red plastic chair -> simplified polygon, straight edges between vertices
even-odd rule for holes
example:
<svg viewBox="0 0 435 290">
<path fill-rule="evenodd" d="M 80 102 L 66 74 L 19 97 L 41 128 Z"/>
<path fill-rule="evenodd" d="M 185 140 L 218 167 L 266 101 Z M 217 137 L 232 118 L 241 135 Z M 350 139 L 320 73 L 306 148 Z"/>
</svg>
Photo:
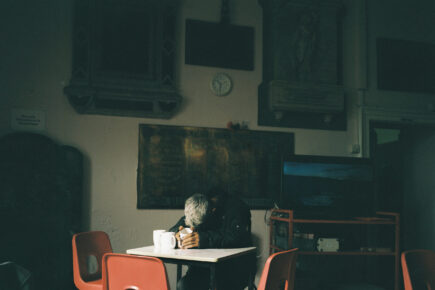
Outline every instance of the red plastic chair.
<svg viewBox="0 0 435 290">
<path fill-rule="evenodd" d="M 294 290 L 294 279 L 296 267 L 297 248 L 289 250 L 285 251 L 276 253 L 270 255 L 265 264 L 259 283 L 258 290 L 275 290 L 282 289 L 282 286 L 285 285 L 285 290 Z"/>
<path fill-rule="evenodd" d="M 403 273 L 404 282 L 404 286 L 405 290 L 435 290 L 435 252 L 430 250 L 420 249 L 415 250 L 411 250 L 405 251 L 401 254 L 401 261 Z"/>
<path fill-rule="evenodd" d="M 102 261 L 104 253 L 111 253 L 112 249 L 109 237 L 105 232 L 99 231 L 93 231 L 89 232 L 86 232 L 75 234 L 72 239 L 73 261 L 73 269 L 74 283 L 78 289 L 82 290 L 103 289 L 102 276 Z M 89 272 L 88 263 L 91 257 L 95 258 L 99 268 L 94 272 Z"/>
<path fill-rule="evenodd" d="M 103 258 L 103 290 L 169 290 L 169 286 L 168 282 L 166 269 L 162 260 L 154 257 L 127 255 L 129 254 L 118 254 L 113 253 L 109 254 L 105 254 Z"/>
</svg>

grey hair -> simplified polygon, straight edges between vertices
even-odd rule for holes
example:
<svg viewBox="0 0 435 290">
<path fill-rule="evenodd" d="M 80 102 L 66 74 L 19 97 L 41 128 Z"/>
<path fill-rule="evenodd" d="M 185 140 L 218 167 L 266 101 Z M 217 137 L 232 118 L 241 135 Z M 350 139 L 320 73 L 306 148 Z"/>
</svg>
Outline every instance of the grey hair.
<svg viewBox="0 0 435 290">
<path fill-rule="evenodd" d="M 205 195 L 201 194 L 194 194 L 186 200 L 185 205 L 184 211 L 185 215 L 185 224 L 190 227 L 196 227 L 202 224 L 205 220 L 207 214 L 209 210 L 209 200 Z"/>
</svg>

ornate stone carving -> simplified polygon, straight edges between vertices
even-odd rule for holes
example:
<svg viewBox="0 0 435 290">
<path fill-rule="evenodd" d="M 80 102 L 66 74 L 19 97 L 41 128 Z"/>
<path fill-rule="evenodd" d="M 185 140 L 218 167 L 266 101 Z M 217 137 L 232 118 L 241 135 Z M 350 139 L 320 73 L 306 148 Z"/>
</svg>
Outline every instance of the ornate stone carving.
<svg viewBox="0 0 435 290">
<path fill-rule="evenodd" d="M 324 120 L 324 114 L 342 114 L 344 110 L 344 96 L 341 84 L 341 44 L 340 13 L 342 6 L 340 0 L 327 0 L 323 1 L 307 0 L 269 0 L 261 2 L 263 9 L 263 70 L 263 82 L 259 88 L 259 95 L 260 103 L 268 105 L 259 116 L 259 123 L 263 125 L 284 126 L 294 126 L 294 124 L 286 124 L 286 116 L 290 112 L 316 114 Z M 325 124 L 325 128 L 331 129 L 331 124 Z M 275 117 L 268 117 L 267 113 Z M 310 127 L 310 123 L 305 126 Z"/>
<path fill-rule="evenodd" d="M 70 83 L 64 90 L 67 95 L 72 106 L 80 113 L 146 117 L 159 118 L 170 118 L 177 112 L 182 100 L 176 89 L 175 75 L 175 24 L 177 9 L 177 1 L 163 0 L 74 0 L 74 17 L 73 58 L 72 75 Z"/>
</svg>

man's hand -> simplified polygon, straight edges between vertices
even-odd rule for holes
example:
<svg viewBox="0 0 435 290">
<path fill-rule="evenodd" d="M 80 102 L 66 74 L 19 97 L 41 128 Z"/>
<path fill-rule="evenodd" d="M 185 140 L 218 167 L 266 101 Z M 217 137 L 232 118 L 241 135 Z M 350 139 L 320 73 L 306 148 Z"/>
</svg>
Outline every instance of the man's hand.
<svg viewBox="0 0 435 290">
<path fill-rule="evenodd" d="M 199 247 L 199 236 L 198 232 L 194 231 L 193 232 L 185 236 L 181 243 L 181 248 L 184 249 L 196 248 Z M 192 230 L 194 230 L 193 227 Z"/>
<path fill-rule="evenodd" d="M 180 231 L 184 229 L 184 228 L 183 226 L 179 226 L 178 231 L 175 235 L 177 242 L 178 245 L 181 245 L 182 243 L 180 236 Z"/>
</svg>

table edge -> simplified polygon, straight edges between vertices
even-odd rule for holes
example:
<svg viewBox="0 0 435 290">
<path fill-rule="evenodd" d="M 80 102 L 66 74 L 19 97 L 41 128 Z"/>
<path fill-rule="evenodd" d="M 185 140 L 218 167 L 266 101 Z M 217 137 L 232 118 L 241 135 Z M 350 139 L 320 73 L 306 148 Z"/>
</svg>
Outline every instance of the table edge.
<svg viewBox="0 0 435 290">
<path fill-rule="evenodd" d="M 130 249 L 126 250 L 126 253 L 129 254 L 141 256 L 150 256 L 160 258 L 164 258 L 178 260 L 184 260 L 202 262 L 206 262 L 217 263 L 221 261 L 223 261 L 227 259 L 249 254 L 256 251 L 257 247 L 244 247 L 244 249 L 248 249 L 246 251 L 233 254 L 225 257 L 219 258 L 196 257 L 184 256 L 176 256 L 168 254 L 166 254 L 163 252 L 157 252 L 141 253 L 135 250 L 145 247 L 141 247 L 139 248 Z M 240 248 L 229 248 L 232 249 L 242 249 Z M 224 250 L 226 249 L 221 249 Z"/>
</svg>

